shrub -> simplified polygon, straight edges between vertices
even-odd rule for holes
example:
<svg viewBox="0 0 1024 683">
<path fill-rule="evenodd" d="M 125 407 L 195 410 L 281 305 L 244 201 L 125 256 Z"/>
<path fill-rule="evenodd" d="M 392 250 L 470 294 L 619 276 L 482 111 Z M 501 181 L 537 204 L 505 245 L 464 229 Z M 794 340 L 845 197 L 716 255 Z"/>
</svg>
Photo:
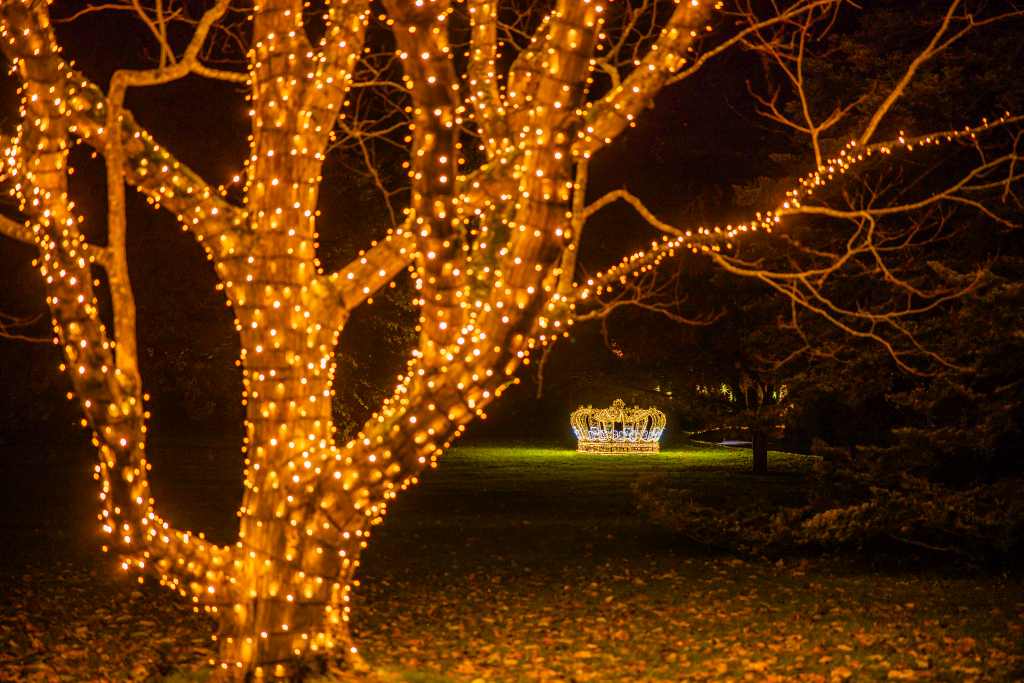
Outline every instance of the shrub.
<svg viewBox="0 0 1024 683">
<path fill-rule="evenodd" d="M 651 520 L 699 543 L 748 554 L 773 555 L 799 551 L 856 551 L 900 545 L 974 561 L 996 561 L 1014 556 L 1024 545 L 1024 505 L 1019 494 L 1024 480 L 1015 477 L 958 489 L 905 473 L 890 477 L 881 476 L 872 462 L 825 459 L 811 475 L 810 499 L 783 506 L 757 501 L 732 509 L 706 505 L 697 494 L 662 477 L 638 481 L 633 488 L 637 508 Z"/>
</svg>

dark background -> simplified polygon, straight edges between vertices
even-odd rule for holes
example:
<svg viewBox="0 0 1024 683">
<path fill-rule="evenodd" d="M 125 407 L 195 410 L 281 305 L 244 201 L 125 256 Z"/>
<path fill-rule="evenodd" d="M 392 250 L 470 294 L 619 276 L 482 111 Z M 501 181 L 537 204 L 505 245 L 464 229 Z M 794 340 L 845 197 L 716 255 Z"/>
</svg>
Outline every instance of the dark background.
<svg viewBox="0 0 1024 683">
<path fill-rule="evenodd" d="M 152 210 L 138 194 L 129 193 L 128 252 L 137 303 L 140 365 L 152 403 L 150 456 L 157 471 L 152 479 L 157 499 L 173 509 L 175 488 L 217 482 L 233 491 L 232 510 L 240 493 L 242 415 L 238 344 L 229 312 L 202 251 L 167 212 Z M 739 199 L 747 186 L 767 177 L 779 188 L 811 167 L 809 160 L 779 162 L 779 155 L 800 148 L 800 142 L 766 124 L 754 111 L 746 83 L 763 79 L 764 67 L 756 57 L 736 50 L 716 60 L 696 76 L 666 90 L 638 124 L 592 161 L 589 200 L 623 186 L 642 198 L 660 218 L 674 225 L 722 224 L 753 213 Z M 599 323 L 578 324 L 571 338 L 558 343 L 544 365 L 543 392 L 538 396 L 539 353 L 519 374 L 522 381 L 489 409 L 489 419 L 471 424 L 466 441 L 530 441 L 573 447 L 568 414 L 580 404 L 605 405 L 620 397 L 629 404 L 658 405 L 668 414 L 667 446 L 682 442 L 688 433 L 721 418 L 693 398 L 694 386 L 716 375 L 707 368 L 729 367 L 745 333 L 729 315 L 710 327 L 683 326 L 651 313 L 626 310 L 612 314 L 605 335 Z M 56 346 L 0 338 L 0 467 L 14 516 L 51 503 L 66 490 L 86 491 L 93 457 L 76 403 L 67 400 L 68 383 L 57 369 L 61 357 Z M 242 171 L 249 122 L 244 94 L 237 86 L 190 77 L 164 87 L 130 90 L 126 104 L 143 127 L 215 186 Z M 898 111 L 894 121 L 921 131 L 971 123 L 1022 101 L 1011 66 L 1022 59 L 1020 41 L 1009 28 L 969 41 L 927 75 L 914 116 Z M 368 416 L 402 370 L 415 319 L 407 276 L 399 284 L 356 312 L 339 342 L 336 411 L 341 437 L 350 433 Z M 320 197 L 321 259 L 326 269 L 337 268 L 389 228 L 387 215 L 369 182 L 328 165 Z M 151 44 L 129 17 L 96 14 L 56 27 L 67 58 L 104 89 L 114 68 L 151 66 Z M 861 381 L 850 377 L 832 394 L 805 400 L 800 416 L 775 443 L 799 450 L 809 450 L 813 438 L 877 441 L 899 417 L 899 408 L 885 402 L 890 382 L 862 400 L 856 416 L 834 398 Z M 861 41 L 870 67 L 882 75 L 905 66 L 903 50 L 912 50 L 927 34 L 928 24 L 888 32 L 889 45 L 868 41 L 879 11 L 938 17 L 944 3 L 924 0 L 912 9 L 900 2 L 867 2 L 864 15 L 838 24 L 837 34 Z M 621 202 L 603 210 L 587 224 L 580 261 L 585 272 L 596 272 L 659 236 Z M 5 239 L 0 254 L 0 313 L 40 319 L 22 333 L 49 337 L 43 292 L 29 247 Z M 724 313 L 763 293 L 722 276 L 700 257 L 682 256 L 664 267 L 680 274 L 677 287 L 684 310 L 695 315 Z M 103 164 L 83 145 L 73 152 L 72 192 L 90 236 L 102 240 L 105 202 Z M 8 133 L 16 126 L 17 86 L 8 76 L 0 88 L 0 127 Z M 895 377 L 897 371 L 883 363 L 877 376 Z M 851 65 L 836 64 L 836 71 L 859 76 Z M 13 201 L 2 208 L 15 217 Z"/>
</svg>

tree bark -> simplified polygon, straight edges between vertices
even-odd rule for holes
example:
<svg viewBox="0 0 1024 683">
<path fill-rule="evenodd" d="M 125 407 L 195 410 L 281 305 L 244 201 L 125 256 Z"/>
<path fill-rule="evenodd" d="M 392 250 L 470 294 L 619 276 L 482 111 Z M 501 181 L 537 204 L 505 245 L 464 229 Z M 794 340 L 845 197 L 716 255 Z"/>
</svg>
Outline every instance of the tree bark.
<svg viewBox="0 0 1024 683">
<path fill-rule="evenodd" d="M 756 474 L 766 474 L 768 471 L 768 458 L 767 435 L 763 429 L 757 428 L 752 431 L 752 454 L 753 466 L 752 471 Z"/>
</svg>

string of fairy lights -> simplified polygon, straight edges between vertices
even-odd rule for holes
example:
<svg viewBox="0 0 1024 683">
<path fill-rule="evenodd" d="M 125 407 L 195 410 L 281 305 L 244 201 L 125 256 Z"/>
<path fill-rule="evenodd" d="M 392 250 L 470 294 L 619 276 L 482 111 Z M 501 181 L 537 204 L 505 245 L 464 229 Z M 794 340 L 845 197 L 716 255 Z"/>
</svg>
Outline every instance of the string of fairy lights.
<svg viewBox="0 0 1024 683">
<path fill-rule="evenodd" d="M 686 60 L 717 2 L 681 1 L 650 48 L 620 85 L 598 99 L 587 98 L 607 5 L 596 0 L 559 0 L 501 79 L 496 0 L 467 0 L 472 33 L 461 78 L 447 34 L 454 7 L 446 0 L 387 1 L 378 20 L 391 29 L 412 103 L 408 168 L 412 198 L 403 223 L 339 271 L 325 274 L 317 258 L 317 201 L 327 141 L 351 85 L 371 15 L 367 1 L 328 2 L 325 34 L 317 46 L 308 45 L 299 1 L 262 0 L 252 6 L 253 40 L 247 65 L 252 142 L 243 173 L 244 207 L 235 206 L 158 144 L 125 113 L 116 132 L 105 128 L 107 106 L 99 89 L 63 62 L 44 4 L 15 0 L 0 4 L 0 39 L 22 83 L 21 128 L 4 153 L 6 175 L 36 240 L 56 337 L 98 451 L 102 530 L 127 569 L 155 569 L 160 581 L 218 617 L 219 667 L 227 677 L 286 678 L 295 657 L 326 652 L 357 653 L 347 634 L 352 584 L 362 548 L 398 493 L 410 486 L 511 383 L 533 350 L 568 332 L 573 308 L 680 251 L 719 251 L 749 232 L 773 230 L 813 194 L 874 154 L 962 139 L 1016 120 L 1009 117 L 945 136 L 901 139 L 895 146 L 848 147 L 800 182 L 781 206 L 740 225 L 683 231 L 631 256 L 565 295 L 556 294 L 561 256 L 574 242 L 569 202 L 577 190 L 572 170 L 622 133 Z M 99 319 L 91 268 L 105 265 L 104 248 L 86 243 L 65 184 L 72 135 L 102 151 L 108 135 L 124 141 L 124 177 L 154 204 L 171 210 L 207 252 L 235 318 L 243 377 L 245 485 L 237 544 L 220 548 L 194 533 L 176 530 L 156 514 L 147 479 L 145 398 L 139 378 L 124 375 L 116 367 L 117 345 Z M 339 446 L 331 414 L 335 348 L 348 313 L 410 264 L 419 308 L 419 343 L 392 395 L 350 441 Z M 659 410 L 624 419 L 619 438 L 590 438 L 596 418 L 581 416 L 580 429 L 594 443 L 629 442 L 654 450 L 666 420 Z M 459 129 L 475 125 L 485 160 L 468 172 Z"/>
<path fill-rule="evenodd" d="M 661 240 L 652 242 L 648 248 L 625 256 L 621 261 L 581 283 L 576 284 L 572 302 L 583 302 L 611 288 L 658 266 L 663 260 L 683 251 L 699 254 L 731 249 L 735 241 L 747 234 L 758 232 L 770 233 L 779 228 L 786 217 L 802 215 L 806 200 L 841 179 L 849 172 L 879 155 L 888 156 L 902 151 L 911 152 L 917 149 L 966 140 L 973 140 L 983 133 L 1024 121 L 1024 116 L 1005 114 L 993 120 L 986 120 L 977 125 L 936 134 L 909 136 L 901 133 L 896 140 L 861 146 L 855 141 L 850 141 L 834 156 L 797 181 L 797 185 L 785 192 L 785 199 L 774 209 L 756 214 L 752 219 L 742 223 L 680 230 L 676 235 L 663 235 Z"/>
</svg>

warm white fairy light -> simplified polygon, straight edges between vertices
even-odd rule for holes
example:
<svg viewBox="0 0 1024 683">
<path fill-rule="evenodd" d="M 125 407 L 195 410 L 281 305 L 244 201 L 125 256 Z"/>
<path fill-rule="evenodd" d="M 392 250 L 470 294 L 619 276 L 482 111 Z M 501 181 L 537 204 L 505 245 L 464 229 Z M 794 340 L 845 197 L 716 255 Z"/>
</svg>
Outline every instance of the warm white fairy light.
<svg viewBox="0 0 1024 683">
<path fill-rule="evenodd" d="M 570 421 L 578 442 L 576 447 L 579 452 L 606 454 L 633 453 L 651 453 L 659 451 L 659 441 L 666 424 L 666 415 L 657 408 L 626 407 L 622 399 L 617 399 L 607 408 L 580 407 L 571 414 Z"/>
</svg>

